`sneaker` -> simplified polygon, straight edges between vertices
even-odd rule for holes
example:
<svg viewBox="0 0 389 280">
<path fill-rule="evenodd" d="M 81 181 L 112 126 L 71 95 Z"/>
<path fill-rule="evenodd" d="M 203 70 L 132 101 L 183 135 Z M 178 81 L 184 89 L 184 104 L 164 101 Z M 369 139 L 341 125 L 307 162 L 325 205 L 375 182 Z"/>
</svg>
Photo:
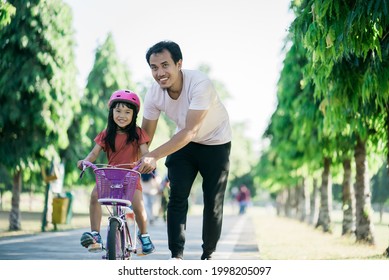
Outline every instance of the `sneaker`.
<svg viewBox="0 0 389 280">
<path fill-rule="evenodd" d="M 143 255 L 147 255 L 153 253 L 155 250 L 155 248 L 150 238 L 150 235 L 148 234 L 138 234 L 138 239 L 140 242 L 142 246 L 142 253 Z"/>
<path fill-rule="evenodd" d="M 88 251 L 91 252 L 101 252 L 103 249 L 103 244 L 102 239 L 99 233 L 95 231 L 91 231 L 93 232 L 84 232 L 81 237 L 80 242 L 82 246 L 88 248 Z"/>
<path fill-rule="evenodd" d="M 169 260 L 184 260 L 182 258 L 178 257 L 173 257 L 169 258 Z"/>
<path fill-rule="evenodd" d="M 203 253 L 201 257 L 201 260 L 212 260 L 212 255 L 204 253 Z"/>
</svg>

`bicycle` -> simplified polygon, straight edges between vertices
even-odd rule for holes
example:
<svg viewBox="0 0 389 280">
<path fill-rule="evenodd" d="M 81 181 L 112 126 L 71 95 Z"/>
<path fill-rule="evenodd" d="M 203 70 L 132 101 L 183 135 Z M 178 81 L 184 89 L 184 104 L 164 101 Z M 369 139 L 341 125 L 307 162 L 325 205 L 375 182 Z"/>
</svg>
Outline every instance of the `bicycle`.
<svg viewBox="0 0 389 280">
<path fill-rule="evenodd" d="M 126 260 L 131 259 L 132 255 L 137 253 L 137 225 L 135 219 L 135 215 L 132 209 L 132 202 L 136 187 L 140 179 L 140 174 L 137 170 L 138 166 L 133 169 L 122 168 L 123 165 L 112 166 L 103 164 L 96 165 L 87 161 L 83 161 L 80 180 L 87 168 L 92 168 L 94 172 L 96 180 L 96 184 L 98 195 L 98 202 L 107 207 L 109 214 L 108 221 L 106 247 L 104 249 L 107 253 L 101 258 L 111 260 L 117 260 L 115 259 Z M 133 236 L 130 232 L 131 227 L 133 227 Z M 132 164 L 124 164 L 129 167 Z"/>
</svg>

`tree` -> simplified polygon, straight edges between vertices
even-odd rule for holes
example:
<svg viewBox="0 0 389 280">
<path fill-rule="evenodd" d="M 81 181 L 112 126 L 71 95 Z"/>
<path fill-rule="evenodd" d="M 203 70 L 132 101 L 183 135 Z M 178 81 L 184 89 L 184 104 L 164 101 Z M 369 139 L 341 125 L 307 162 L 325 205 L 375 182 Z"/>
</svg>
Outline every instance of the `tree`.
<svg viewBox="0 0 389 280">
<path fill-rule="evenodd" d="M 356 230 L 357 240 L 371 244 L 375 242 L 372 230 L 369 189 L 365 165 L 368 152 L 365 147 L 371 137 L 372 127 L 377 128 L 377 121 L 382 114 L 388 114 L 389 86 L 389 42 L 388 38 L 389 26 L 388 14 L 389 8 L 386 1 L 375 0 L 369 1 L 356 0 L 358 1 L 305 0 L 296 5 L 300 13 L 293 24 L 293 30 L 298 39 L 302 41 L 310 58 L 310 63 L 307 69 L 306 75 L 312 78 L 315 88 L 315 95 L 322 98 L 327 103 L 326 120 L 333 122 L 334 133 L 340 133 L 343 128 L 349 125 L 355 151 L 354 155 L 356 167 L 356 209 L 357 221 Z M 343 115 L 347 116 L 348 122 L 344 121 Z M 389 122 L 385 126 L 388 131 Z"/>
<path fill-rule="evenodd" d="M 16 8 L 16 12 L 10 23 L 0 30 L 0 52 L 2 56 L 0 63 L 0 154 L 2 158 L 2 163 L 13 177 L 12 209 L 10 215 L 10 230 L 20 230 L 20 213 L 19 204 L 23 170 L 28 169 L 40 174 L 40 166 L 58 157 L 58 150 L 66 148 L 69 144 L 67 130 L 73 118 L 73 112 L 77 105 L 79 100 L 75 84 L 76 70 L 74 63 L 72 17 L 70 8 L 59 0 L 37 1 L 27 1 L 15 0 L 8 2 Z"/>
</svg>

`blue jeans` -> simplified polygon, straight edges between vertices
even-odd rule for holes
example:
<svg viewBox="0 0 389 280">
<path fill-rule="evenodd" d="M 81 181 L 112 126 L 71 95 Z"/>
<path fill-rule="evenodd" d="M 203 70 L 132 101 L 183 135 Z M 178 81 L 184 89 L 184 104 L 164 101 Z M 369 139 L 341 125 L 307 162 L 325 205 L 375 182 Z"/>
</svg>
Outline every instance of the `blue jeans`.
<svg viewBox="0 0 389 280">
<path fill-rule="evenodd" d="M 216 246 L 221 234 L 222 225 L 224 196 L 226 188 L 229 169 L 229 158 L 231 147 L 231 142 L 220 145 L 204 145 L 191 142 L 180 150 L 168 156 L 165 164 L 168 169 L 168 176 L 170 180 L 170 197 L 167 212 L 167 221 L 168 245 L 173 257 L 183 257 L 185 241 L 185 235 L 188 207 L 188 200 L 193 183 L 198 173 L 201 175 L 203 180 L 202 185 L 204 206 L 203 211 L 202 245 L 203 251 L 206 255 L 210 255 L 216 250 Z"/>
</svg>

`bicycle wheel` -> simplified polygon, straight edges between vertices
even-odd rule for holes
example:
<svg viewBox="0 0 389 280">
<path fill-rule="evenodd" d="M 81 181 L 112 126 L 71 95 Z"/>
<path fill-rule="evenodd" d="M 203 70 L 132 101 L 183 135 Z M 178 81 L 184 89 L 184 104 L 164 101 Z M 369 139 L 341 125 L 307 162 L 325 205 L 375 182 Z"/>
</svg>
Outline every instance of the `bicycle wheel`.
<svg viewBox="0 0 389 280">
<path fill-rule="evenodd" d="M 126 249 L 125 250 L 124 232 L 125 231 L 121 230 L 121 226 L 119 221 L 115 219 L 110 219 L 109 226 L 109 230 L 107 240 L 108 259 L 111 260 L 121 259 L 125 259 Z"/>
</svg>

